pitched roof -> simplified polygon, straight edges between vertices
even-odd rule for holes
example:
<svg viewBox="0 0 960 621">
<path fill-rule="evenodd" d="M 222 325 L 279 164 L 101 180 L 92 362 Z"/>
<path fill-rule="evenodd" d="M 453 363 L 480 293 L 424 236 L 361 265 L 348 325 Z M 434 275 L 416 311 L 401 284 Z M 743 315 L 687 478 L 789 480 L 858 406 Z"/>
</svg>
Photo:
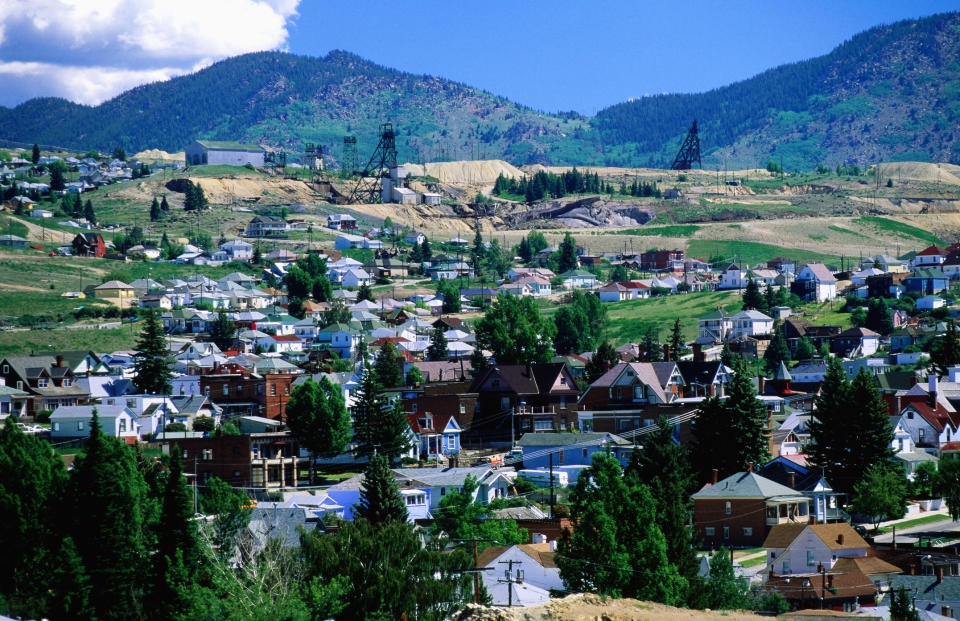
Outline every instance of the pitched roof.
<svg viewBox="0 0 960 621">
<path fill-rule="evenodd" d="M 647 362 L 631 362 L 629 363 L 619 363 L 613 367 L 594 382 L 591 385 L 589 389 L 610 387 L 624 373 L 631 373 L 644 384 L 650 387 L 659 399 L 663 402 L 668 401 L 663 390 L 663 386 L 652 364 Z"/>
<path fill-rule="evenodd" d="M 889 573 L 899 574 L 902 570 L 898 567 L 880 558 L 873 556 L 865 556 L 863 557 L 853 556 L 842 557 L 837 560 L 832 569 L 835 571 L 843 573 L 858 572 L 868 575 L 874 574 Z"/>
<path fill-rule="evenodd" d="M 941 256 L 946 254 L 946 251 L 936 245 L 932 245 L 920 251 L 914 256 Z"/>
<path fill-rule="evenodd" d="M 751 472 L 739 472 L 724 479 L 715 484 L 706 486 L 690 497 L 694 499 L 709 498 L 768 498 L 776 496 L 798 497 L 798 493 L 788 487 L 782 485 Z"/>
<path fill-rule="evenodd" d="M 795 540 L 798 535 L 806 529 L 807 524 L 779 524 L 772 526 L 762 546 L 763 548 L 772 549 L 782 549 L 787 547 Z"/>
<path fill-rule="evenodd" d="M 812 273 L 816 280 L 826 283 L 835 283 L 836 279 L 827 267 L 820 263 L 810 263 L 805 265 L 810 271 Z"/>
<path fill-rule="evenodd" d="M 555 552 L 550 550 L 550 543 L 543 543 L 541 544 L 520 544 L 515 547 L 529 556 L 536 562 L 545 568 L 556 568 L 555 557 Z M 483 550 L 478 557 L 478 567 L 487 567 L 506 552 L 515 546 L 492 546 Z"/>
<path fill-rule="evenodd" d="M 118 280 L 110 280 L 94 288 L 96 290 L 121 289 L 130 289 L 134 288 L 129 285 Z"/>
<path fill-rule="evenodd" d="M 931 279 L 948 280 L 949 278 L 942 270 L 934 268 L 917 268 L 912 275 L 908 276 L 905 280 L 920 279 Z"/>
<path fill-rule="evenodd" d="M 517 444 L 522 447 L 543 447 L 566 446 L 581 444 L 599 444 L 603 442 L 618 445 L 630 445 L 631 443 L 618 435 L 602 432 L 561 433 L 551 432 L 538 432 L 536 433 L 526 433 L 518 440 Z"/>
</svg>

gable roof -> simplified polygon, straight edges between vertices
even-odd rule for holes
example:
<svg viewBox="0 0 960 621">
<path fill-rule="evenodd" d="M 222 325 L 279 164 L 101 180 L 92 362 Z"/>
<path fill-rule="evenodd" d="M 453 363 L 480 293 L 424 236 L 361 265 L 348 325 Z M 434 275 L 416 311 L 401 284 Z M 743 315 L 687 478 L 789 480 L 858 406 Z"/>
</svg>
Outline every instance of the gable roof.
<svg viewBox="0 0 960 621">
<path fill-rule="evenodd" d="M 491 546 L 483 550 L 478 557 L 478 567 L 487 567 L 506 552 L 514 547 L 521 551 L 539 564 L 545 568 L 556 568 L 555 557 L 555 552 L 550 550 L 550 543 L 544 543 L 540 544 L 522 544 L 514 546 Z"/>
<path fill-rule="evenodd" d="M 714 484 L 706 486 L 690 497 L 694 499 L 713 498 L 768 498 L 777 496 L 794 497 L 801 496 L 790 488 L 765 478 L 755 473 L 749 472 L 738 472 Z"/>
<path fill-rule="evenodd" d="M 816 280 L 825 283 L 835 283 L 836 279 L 830 271 L 824 264 L 818 263 L 808 263 L 804 267 L 808 268 Z"/>
<path fill-rule="evenodd" d="M 915 256 L 944 256 L 947 252 L 943 249 L 942 249 L 936 245 L 932 245 L 918 252 Z"/>
<path fill-rule="evenodd" d="M 538 432 L 534 433 L 525 433 L 517 442 L 518 446 L 525 447 L 547 447 L 595 444 L 599 444 L 606 441 L 611 444 L 626 446 L 632 443 L 617 435 L 605 432 L 558 433 L 554 432 Z"/>
<path fill-rule="evenodd" d="M 618 363 L 589 386 L 588 391 L 597 388 L 604 388 L 612 386 L 623 373 L 631 373 L 642 383 L 650 387 L 658 398 L 663 402 L 667 402 L 666 395 L 663 390 L 663 386 L 652 364 L 647 362 L 631 362 L 627 363 Z"/>
</svg>

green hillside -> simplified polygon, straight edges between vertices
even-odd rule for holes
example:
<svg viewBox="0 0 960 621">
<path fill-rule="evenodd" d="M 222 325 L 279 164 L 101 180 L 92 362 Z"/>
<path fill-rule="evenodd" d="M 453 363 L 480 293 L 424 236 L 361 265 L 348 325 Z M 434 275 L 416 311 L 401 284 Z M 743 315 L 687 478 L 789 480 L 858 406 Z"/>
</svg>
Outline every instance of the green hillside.
<svg viewBox="0 0 960 621">
<path fill-rule="evenodd" d="M 377 65 L 346 52 L 335 51 L 320 59 L 275 52 L 254 53 L 227 59 L 191 75 L 135 88 L 95 107 L 77 105 L 61 99 L 37 98 L 10 109 L 0 107 L 0 139 L 80 149 L 96 148 L 108 152 L 120 144 L 128 153 L 150 148 L 178 151 L 195 138 L 257 142 L 298 152 L 306 142 L 321 143 L 335 160 L 341 158 L 343 134 L 357 135 L 360 160 L 365 160 L 375 147 L 379 123 L 394 122 L 402 161 L 502 158 L 517 164 L 668 166 L 692 119 L 699 120 L 705 167 L 753 167 L 773 159 L 790 169 L 810 170 L 818 163 L 863 165 L 885 160 L 960 161 L 960 12 L 876 27 L 850 39 L 825 56 L 774 68 L 749 79 L 704 93 L 647 97 L 607 107 L 592 118 L 541 113 L 483 91 L 440 78 L 410 74 Z"/>
</svg>

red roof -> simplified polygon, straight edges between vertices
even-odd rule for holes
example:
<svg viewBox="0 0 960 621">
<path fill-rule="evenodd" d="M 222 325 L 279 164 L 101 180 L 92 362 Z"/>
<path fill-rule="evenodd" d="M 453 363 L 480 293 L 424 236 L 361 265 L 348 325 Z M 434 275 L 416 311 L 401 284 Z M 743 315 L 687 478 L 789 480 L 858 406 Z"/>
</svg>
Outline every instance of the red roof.
<svg viewBox="0 0 960 621">
<path fill-rule="evenodd" d="M 947 451 L 956 451 L 960 450 L 960 442 L 949 442 L 940 445 L 940 452 Z"/>
<path fill-rule="evenodd" d="M 944 250 L 935 245 L 929 247 L 919 252 L 918 252 L 916 256 L 930 256 L 945 255 L 946 253 Z"/>
<path fill-rule="evenodd" d="M 627 281 L 623 282 L 618 283 L 628 289 L 649 289 L 650 287 L 644 283 L 631 281 Z"/>
<path fill-rule="evenodd" d="M 924 396 L 911 396 L 901 403 L 904 409 L 910 407 L 918 413 L 938 431 L 942 431 L 948 424 L 955 430 L 960 426 L 960 413 L 954 412 L 948 412 L 941 403 L 937 402 L 936 407 L 931 407 Z"/>
<path fill-rule="evenodd" d="M 424 413 L 408 414 L 407 417 L 408 421 L 414 433 L 442 433 L 448 424 L 451 418 L 455 418 L 453 414 L 433 414 L 430 412 L 422 412 Z M 432 418 L 432 428 L 422 428 L 418 419 L 427 417 Z"/>
<path fill-rule="evenodd" d="M 301 338 L 295 335 L 272 335 L 273 340 L 283 342 L 301 342 Z"/>
<path fill-rule="evenodd" d="M 402 337 L 381 337 L 370 343 L 370 346 L 374 347 L 377 346 L 382 346 L 389 342 L 395 345 L 405 342 L 409 342 L 409 339 Z"/>
</svg>

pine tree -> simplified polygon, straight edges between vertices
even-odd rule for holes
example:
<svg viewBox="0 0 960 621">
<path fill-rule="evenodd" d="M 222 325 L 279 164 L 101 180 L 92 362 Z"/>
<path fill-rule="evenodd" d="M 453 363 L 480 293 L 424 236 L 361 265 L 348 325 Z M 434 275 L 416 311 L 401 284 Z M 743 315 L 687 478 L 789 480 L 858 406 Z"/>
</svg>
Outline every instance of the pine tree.
<svg viewBox="0 0 960 621">
<path fill-rule="evenodd" d="M 92 224 L 96 224 L 97 220 L 91 200 L 88 199 L 85 204 L 84 209 L 84 217 L 88 222 Z"/>
<path fill-rule="evenodd" d="M 142 509 L 146 502 L 146 486 L 142 475 L 138 472 L 132 451 L 117 439 L 103 434 L 95 409 L 85 452 L 75 461 L 71 476 L 68 496 L 71 500 L 71 532 L 80 558 L 89 575 L 91 615 L 103 619 L 133 619 L 142 617 L 142 595 L 144 584 L 146 553 L 144 535 L 145 524 Z"/>
<path fill-rule="evenodd" d="M 658 362 L 663 360 L 663 353 L 659 338 L 659 332 L 656 325 L 650 325 L 644 332 L 643 338 L 641 340 L 641 360 L 647 362 Z"/>
<path fill-rule="evenodd" d="M 409 423 L 402 406 L 402 402 L 399 398 L 392 404 L 387 403 L 381 411 L 377 426 L 377 434 L 378 452 L 388 459 L 392 463 L 399 463 L 404 455 L 408 453 L 412 445 L 409 435 Z"/>
<path fill-rule="evenodd" d="M 167 201 L 166 195 L 163 195 L 161 199 L 160 205 L 160 209 L 165 213 L 169 212 L 170 211 L 170 207 Z"/>
<path fill-rule="evenodd" d="M 579 266 L 579 260 L 575 243 L 573 236 L 568 231 L 565 235 L 559 247 L 557 254 L 557 271 L 562 274 L 571 270 L 576 270 Z"/>
<path fill-rule="evenodd" d="M 34 143 L 32 149 L 31 160 L 34 165 L 37 165 L 41 156 L 41 152 L 37 143 Z"/>
<path fill-rule="evenodd" d="M 376 360 L 374 371 L 377 383 L 381 386 L 386 387 L 394 387 L 403 385 L 403 359 L 397 347 L 391 342 L 387 341 L 381 348 Z"/>
<path fill-rule="evenodd" d="M 933 339 L 930 348 L 930 371 L 935 373 L 940 377 L 947 377 L 949 367 L 960 364 L 960 338 L 954 321 L 948 320 L 945 334 L 942 338 Z"/>
<path fill-rule="evenodd" d="M 811 342 L 804 335 L 799 341 L 796 348 L 795 355 L 796 360 L 808 360 L 812 358 L 816 355 L 816 351 Z"/>
<path fill-rule="evenodd" d="M 865 327 L 878 333 L 884 335 L 889 335 L 894 329 L 892 312 L 883 298 L 876 298 L 870 301 L 868 308 Z"/>
<path fill-rule="evenodd" d="M 135 370 L 136 376 L 133 381 L 140 393 L 147 394 L 164 395 L 170 393 L 173 374 L 168 357 L 169 353 L 167 349 L 166 338 L 159 319 L 155 312 L 151 310 L 146 315 L 144 328 L 136 345 L 138 352 L 135 358 Z"/>
<path fill-rule="evenodd" d="M 671 356 L 673 360 L 679 360 L 684 344 L 681 325 L 679 317 L 677 317 L 672 328 L 669 344 L 670 348 Z"/>
<path fill-rule="evenodd" d="M 758 283 L 751 277 L 748 281 L 747 285 L 743 293 L 743 309 L 754 309 L 764 313 L 765 300 L 759 289 Z"/>
<path fill-rule="evenodd" d="M 66 190 L 66 185 L 64 173 L 62 166 L 58 166 L 59 162 L 56 162 L 50 166 L 50 187 L 51 191 L 58 192 Z"/>
<path fill-rule="evenodd" d="M 362 283 L 358 290 L 357 296 L 358 302 L 363 301 L 367 301 L 374 302 L 374 297 L 371 289 L 367 283 Z"/>
<path fill-rule="evenodd" d="M 517 254 L 520 258 L 522 263 L 529 263 L 532 259 L 532 254 L 529 243 L 526 237 L 522 237 L 517 250 Z"/>
<path fill-rule="evenodd" d="M 252 265 L 259 265 L 262 263 L 263 259 L 262 251 L 259 243 L 255 245 L 251 261 Z"/>
<path fill-rule="evenodd" d="M 377 434 L 377 423 L 382 412 L 387 406 L 386 400 L 381 393 L 381 387 L 377 384 L 375 375 L 364 357 L 363 367 L 359 388 L 354 392 L 355 400 L 353 408 L 353 423 L 355 447 L 354 449 L 357 456 L 370 456 L 377 452 L 379 441 Z"/>
<path fill-rule="evenodd" d="M 693 448 L 690 452 L 698 484 L 710 481 L 713 468 L 718 471 L 718 475 L 723 477 L 741 470 L 742 466 L 737 461 L 736 453 L 728 443 L 728 438 L 732 438 L 730 412 L 717 395 L 705 398 L 701 403 L 693 428 L 694 436 Z"/>
<path fill-rule="evenodd" d="M 432 251 L 428 240 L 425 236 L 423 243 L 421 245 L 421 255 L 423 261 L 428 262 L 432 260 Z"/>
<path fill-rule="evenodd" d="M 355 518 L 364 519 L 373 524 L 381 524 L 391 522 L 402 522 L 406 521 L 408 513 L 403 499 L 399 491 L 399 487 L 386 458 L 382 455 L 374 455 L 370 459 L 366 468 L 360 490 L 360 499 L 354 511 Z"/>
<path fill-rule="evenodd" d="M 731 435 L 736 440 L 732 443 L 736 447 L 735 462 L 739 468 L 745 468 L 748 462 L 760 465 L 765 463 L 769 459 L 768 424 L 769 415 L 764 405 L 758 400 L 756 391 L 744 361 L 738 360 L 733 364 L 734 376 L 728 387 L 728 396 L 723 406 L 730 411 Z"/>
<path fill-rule="evenodd" d="M 169 469 L 161 502 L 161 511 L 157 529 L 157 544 L 153 567 L 154 574 L 152 598 L 157 604 L 159 616 L 165 618 L 173 618 L 184 614 L 191 608 L 191 603 L 188 592 L 199 567 L 200 551 L 197 526 L 193 516 L 192 498 L 182 474 L 182 463 L 179 450 L 175 445 L 170 458 Z"/>
<path fill-rule="evenodd" d="M 852 483 L 846 481 L 844 465 L 848 460 L 847 450 L 849 429 L 848 420 L 852 398 L 852 390 L 850 382 L 840 360 L 836 358 L 829 358 L 827 371 L 814 405 L 814 416 L 810 423 L 811 443 L 806 450 L 812 464 L 823 469 L 827 479 L 837 491 L 852 492 Z"/>
<path fill-rule="evenodd" d="M 920 621 L 920 616 L 912 604 L 910 595 L 907 591 L 905 587 L 901 586 L 900 588 L 892 592 L 890 608 L 890 621 Z"/>
<path fill-rule="evenodd" d="M 224 310 L 220 309 L 217 313 L 217 317 L 211 326 L 210 333 L 211 339 L 222 351 L 226 351 L 231 347 L 236 331 L 236 327 L 232 320 L 227 316 Z"/>
<path fill-rule="evenodd" d="M 764 358 L 766 365 L 767 373 L 774 373 L 779 367 L 781 363 L 789 363 L 791 358 L 789 349 L 784 334 L 784 328 L 782 323 L 778 323 L 774 330 L 774 334 L 768 347 L 764 354 Z"/>
<path fill-rule="evenodd" d="M 150 208 L 149 216 L 151 221 L 156 221 L 160 220 L 163 214 L 159 203 L 156 197 L 154 197 Z"/>
<path fill-rule="evenodd" d="M 591 356 L 586 365 L 585 369 L 590 383 L 595 381 L 619 362 L 619 357 L 614 347 L 608 341 L 604 340 L 598 347 L 595 353 Z"/>
<path fill-rule="evenodd" d="M 448 343 L 444 333 L 443 324 L 437 324 L 434 328 L 431 338 L 430 344 L 427 350 L 427 359 L 430 361 L 441 361 L 449 359 Z"/>
</svg>

